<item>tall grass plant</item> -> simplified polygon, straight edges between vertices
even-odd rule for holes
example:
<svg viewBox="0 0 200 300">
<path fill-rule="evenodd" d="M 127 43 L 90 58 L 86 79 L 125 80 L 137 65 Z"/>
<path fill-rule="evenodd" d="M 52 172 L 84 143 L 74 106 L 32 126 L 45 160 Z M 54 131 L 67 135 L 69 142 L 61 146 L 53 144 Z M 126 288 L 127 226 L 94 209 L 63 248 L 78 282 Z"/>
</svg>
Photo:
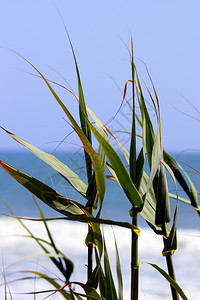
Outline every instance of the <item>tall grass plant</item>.
<svg viewBox="0 0 200 300">
<path fill-rule="evenodd" d="M 15 216 L 28 233 L 43 250 L 63 276 L 63 285 L 59 284 L 47 274 L 37 272 L 33 273 L 49 282 L 65 299 L 90 299 L 123 300 L 123 279 L 120 261 L 120 255 L 115 239 L 117 278 L 116 284 L 110 262 L 103 230 L 103 225 L 121 226 L 132 232 L 131 243 L 130 271 L 131 275 L 130 290 L 130 300 L 139 300 L 139 275 L 140 263 L 138 259 L 139 228 L 138 219 L 139 214 L 143 217 L 155 234 L 160 236 L 163 241 L 163 249 L 162 254 L 166 259 L 168 273 L 152 262 L 148 264 L 156 269 L 170 284 L 172 299 L 188 299 L 176 281 L 173 260 L 173 255 L 177 248 L 176 227 L 179 200 L 194 207 L 199 215 L 198 195 L 193 183 L 175 159 L 164 150 L 162 138 L 161 115 L 159 101 L 154 85 L 147 68 L 145 68 L 150 80 L 151 88 L 141 78 L 136 69 L 133 51 L 133 44 L 131 40 L 130 61 L 132 78 L 128 79 L 124 84 L 123 101 L 127 101 L 126 94 L 130 85 L 132 92 L 132 104 L 129 103 L 132 116 L 132 124 L 130 130 L 130 142 L 127 150 L 114 135 L 86 105 L 78 64 L 72 44 L 69 38 L 76 69 L 78 91 L 77 95 L 67 87 L 60 86 L 73 95 L 79 108 L 79 120 L 75 119 L 68 108 L 55 90 L 53 84 L 60 85 L 47 79 L 37 68 L 21 55 L 12 51 L 27 62 L 41 79 L 49 90 L 52 96 L 66 116 L 73 130 L 77 135 L 84 150 L 85 162 L 85 167 L 87 171 L 87 182 L 83 181 L 78 175 L 54 156 L 39 149 L 6 129 L 1 127 L 9 136 L 50 166 L 64 178 L 85 200 L 84 205 L 76 200 L 67 198 L 49 186 L 1 160 L 0 166 L 16 180 L 27 189 L 36 197 L 61 214 L 66 220 L 83 222 L 88 224 L 88 233 L 85 240 L 88 255 L 87 268 L 87 282 L 71 282 L 70 278 L 73 271 L 73 264 L 57 247 L 50 232 L 45 218 L 36 199 L 35 200 L 40 216 L 40 220 L 45 228 L 48 236 L 48 241 L 42 240 L 34 235 L 23 223 L 21 218 Z M 130 215 L 130 222 L 113 220 L 102 218 L 102 212 L 106 187 L 105 176 L 119 184 L 131 206 Z M 168 183 L 166 172 L 170 174 L 176 188 L 176 194 L 170 194 L 168 190 Z M 153 123 L 144 94 L 148 96 L 149 100 L 152 104 L 156 118 L 156 127 Z M 123 159 L 110 143 L 114 139 L 120 147 Z M 175 212 L 171 212 L 170 198 L 177 203 Z M 179 197 L 177 185 L 179 185 L 185 193 L 185 197 Z M 149 166 L 149 173 L 144 170 L 145 160 Z M 93 146 L 94 142 L 98 144 L 98 151 Z M 46 245 L 50 246 L 51 250 L 47 249 Z M 13 211 L 9 208 L 13 216 Z"/>
</svg>

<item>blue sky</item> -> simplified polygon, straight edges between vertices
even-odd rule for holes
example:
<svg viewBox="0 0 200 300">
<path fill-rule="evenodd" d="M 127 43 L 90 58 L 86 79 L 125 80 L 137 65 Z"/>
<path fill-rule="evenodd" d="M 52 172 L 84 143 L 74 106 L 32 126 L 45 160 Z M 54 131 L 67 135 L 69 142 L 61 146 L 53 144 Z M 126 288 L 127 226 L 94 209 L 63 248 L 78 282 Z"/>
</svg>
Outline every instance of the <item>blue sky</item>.
<svg viewBox="0 0 200 300">
<path fill-rule="evenodd" d="M 75 69 L 72 55 L 62 22 L 56 7 L 60 10 L 69 33 L 75 50 L 80 70 L 87 105 L 106 123 L 116 112 L 122 100 L 122 95 L 112 80 L 114 80 L 122 91 L 125 83 L 130 77 L 130 69 L 128 52 L 124 44 L 130 45 L 130 36 L 133 36 L 135 56 L 146 63 L 156 88 L 160 100 L 163 134 L 163 144 L 167 150 L 180 152 L 189 149 L 200 149 L 199 131 L 200 122 L 187 115 L 198 119 L 200 115 L 184 98 L 188 98 L 195 107 L 200 110 L 199 98 L 200 94 L 199 74 L 200 66 L 200 1 L 170 1 L 151 0 L 131 1 L 125 0 L 111 1 L 73 1 L 59 0 L 51 1 L 47 0 L 23 1 L 6 0 L 1 2 L 0 17 L 0 46 L 10 48 L 17 51 L 29 60 L 48 78 L 64 84 L 63 80 L 53 69 L 63 75 L 75 91 L 77 90 Z M 24 72 L 33 72 L 26 62 L 8 50 L 0 48 L 0 108 L 1 116 L 0 125 L 42 149 L 48 149 L 52 151 L 57 145 L 56 141 L 61 141 L 71 130 L 64 118 L 64 114 L 52 97 L 42 80 Z M 22 146 L 18 145 L 1 130 L 0 135 L 2 150 L 22 150 Z M 76 117 L 78 109 L 77 102 L 67 93 L 62 90 L 57 89 L 62 100 Z M 137 66 L 142 76 L 146 79 L 145 69 L 140 60 L 136 59 Z M 123 115 L 118 114 L 118 123 L 125 126 L 128 131 L 129 123 L 124 121 Z M 60 149 L 71 149 L 71 144 L 63 144 Z"/>
</svg>

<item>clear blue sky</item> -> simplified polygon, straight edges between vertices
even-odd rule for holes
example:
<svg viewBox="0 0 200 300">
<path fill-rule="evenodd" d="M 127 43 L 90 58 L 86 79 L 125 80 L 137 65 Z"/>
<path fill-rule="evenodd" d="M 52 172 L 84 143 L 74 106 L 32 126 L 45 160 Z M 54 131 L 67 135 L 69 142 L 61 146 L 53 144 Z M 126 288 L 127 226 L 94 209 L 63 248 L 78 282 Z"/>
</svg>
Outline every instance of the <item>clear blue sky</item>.
<svg viewBox="0 0 200 300">
<path fill-rule="evenodd" d="M 114 79 L 122 91 L 126 81 L 130 78 L 129 56 L 124 43 L 130 46 L 130 33 L 133 35 L 135 55 L 146 63 L 153 79 L 160 100 L 163 132 L 163 142 L 166 149 L 170 151 L 180 151 L 188 149 L 200 149 L 200 141 L 199 136 L 200 122 L 184 115 L 188 114 L 196 118 L 200 118 L 200 114 L 195 111 L 180 94 L 188 98 L 199 111 L 200 108 L 200 0 L 189 1 L 171 0 L 166 1 L 154 0 L 82 1 L 50 0 L 25 0 L 14 1 L 14 0 L 1 1 L 0 12 L 0 46 L 12 48 L 22 54 L 43 72 L 47 78 L 64 83 L 63 79 L 58 76 L 50 67 L 55 69 L 65 77 L 76 92 L 77 86 L 73 58 L 60 16 L 55 6 L 59 8 L 69 32 L 76 54 L 79 66 L 87 104 L 104 122 L 114 115 L 120 104 L 122 96 L 110 77 Z M 45 85 L 41 80 L 20 70 L 32 72 L 31 68 L 21 59 L 14 54 L 4 49 L 0 49 L 0 124 L 24 139 L 43 149 L 49 148 L 51 150 L 56 147 L 57 143 L 42 145 L 46 143 L 61 140 L 71 131 L 69 125 L 63 120 L 64 114 L 53 99 Z M 0 130 L 1 150 L 23 149 Z M 67 93 L 58 89 L 59 94 L 65 104 L 69 107 L 73 114 L 77 115 L 77 102 Z M 145 70 L 141 62 L 136 60 L 140 72 L 146 79 Z M 119 122 L 124 125 L 123 116 L 119 116 Z M 69 149 L 70 145 L 65 144 L 64 149 Z"/>
</svg>

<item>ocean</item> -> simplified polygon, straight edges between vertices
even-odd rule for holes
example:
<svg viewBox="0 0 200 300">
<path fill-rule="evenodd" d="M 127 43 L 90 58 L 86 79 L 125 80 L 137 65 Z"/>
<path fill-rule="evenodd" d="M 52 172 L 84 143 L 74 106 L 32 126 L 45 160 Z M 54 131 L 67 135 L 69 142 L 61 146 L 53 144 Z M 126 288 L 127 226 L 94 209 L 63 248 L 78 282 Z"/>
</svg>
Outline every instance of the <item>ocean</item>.
<svg viewBox="0 0 200 300">
<path fill-rule="evenodd" d="M 44 256 L 42 251 L 32 238 L 23 237 L 28 234 L 16 219 L 9 217 L 10 213 L 3 201 L 9 205 L 16 215 L 24 217 L 38 217 L 38 212 L 31 195 L 4 171 L 0 168 L 0 214 L 1 274 L 0 299 L 5 299 L 4 280 L 4 273 L 8 286 L 8 299 L 45 299 L 49 294 L 42 291 L 52 290 L 53 288 L 42 280 L 15 280 L 21 278 L 29 277 L 31 273 L 23 273 L 24 270 L 40 271 L 49 274 L 53 277 L 61 276 L 52 265 L 48 257 Z M 177 282 L 190 300 L 199 300 L 200 293 L 200 220 L 195 210 L 188 205 L 180 203 L 179 207 L 177 224 L 178 230 L 178 248 L 173 257 Z M 140 300 L 171 299 L 169 286 L 165 279 L 153 268 L 148 263 L 156 264 L 166 270 L 165 261 L 161 254 L 163 247 L 162 238 L 154 233 L 140 216 L 139 225 L 141 231 L 139 239 L 139 261 L 143 262 L 140 266 Z M 87 224 L 63 220 L 48 221 L 49 227 L 59 249 L 70 259 L 74 262 L 75 266 L 71 281 L 85 282 L 86 278 L 87 250 L 84 246 L 84 240 L 87 233 Z M 83 202 L 84 201 L 55 171 L 30 153 L 24 152 L 9 152 L 0 154 L 0 159 L 49 185 L 65 196 Z M 106 195 L 103 208 L 103 217 L 111 219 L 125 221 L 131 221 L 129 215 L 130 204 L 116 183 L 106 179 Z M 120 255 L 124 282 L 124 300 L 130 299 L 130 230 L 114 226 L 114 233 L 116 237 Z M 200 154 L 180 153 L 174 156 L 189 173 L 198 191 L 200 187 L 198 170 L 200 172 Z M 86 171 L 83 167 L 83 154 L 79 152 L 73 153 L 57 153 L 56 156 L 70 167 L 84 180 Z M 104 226 L 104 231 L 107 238 L 107 245 L 112 267 L 115 275 L 115 250 L 113 241 L 113 232 L 110 226 Z M 45 238 L 46 234 L 41 222 L 24 221 L 28 228 L 40 238 Z M 61 216 L 40 201 L 40 205 L 46 218 L 57 217 Z M 169 191 L 176 192 L 172 181 L 169 177 Z M 62 299 L 62 295 L 56 294 L 49 299 Z M 175 207 L 175 201 L 171 200 L 172 212 Z M 42 292 L 35 296 L 31 293 L 35 291 Z M 13 296 L 10 298 L 9 289 Z"/>
</svg>

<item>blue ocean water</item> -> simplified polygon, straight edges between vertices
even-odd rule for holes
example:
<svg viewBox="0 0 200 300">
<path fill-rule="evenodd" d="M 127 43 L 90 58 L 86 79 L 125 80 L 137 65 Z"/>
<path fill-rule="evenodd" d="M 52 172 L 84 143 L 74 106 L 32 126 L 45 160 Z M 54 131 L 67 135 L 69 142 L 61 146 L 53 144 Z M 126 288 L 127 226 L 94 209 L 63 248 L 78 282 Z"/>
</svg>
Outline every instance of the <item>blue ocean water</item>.
<svg viewBox="0 0 200 300">
<path fill-rule="evenodd" d="M 63 195 L 69 198 L 85 203 L 85 199 L 78 194 L 63 178 L 50 167 L 31 153 L 25 151 L 23 152 L 14 152 L 0 153 L 0 159 L 50 186 Z M 2 169 L 0 167 L 0 214 L 10 214 L 3 201 L 6 201 L 15 213 L 16 215 L 23 216 L 36 217 L 39 215 L 30 193 Z M 112 219 L 124 221 L 130 221 L 129 214 L 130 204 L 124 193 L 117 183 L 108 179 L 106 181 L 106 193 L 103 208 L 103 216 Z M 200 154 L 188 154 L 181 153 L 173 155 L 177 160 L 188 173 L 194 183 L 198 192 L 200 189 L 200 166 Z M 86 181 L 86 171 L 84 165 L 84 156 L 82 152 L 69 152 L 65 153 L 56 153 L 55 156 L 78 174 L 83 181 Z M 178 223 L 178 228 L 195 228 L 199 229 L 199 217 L 194 208 L 189 205 L 179 202 Z M 40 201 L 40 204 L 44 214 L 47 217 L 53 217 L 60 215 L 52 209 L 48 207 Z M 168 176 L 169 186 L 169 191 L 175 193 L 175 186 L 170 176 Z M 146 225 L 145 221 L 140 217 L 140 226 L 145 227 Z M 171 200 L 172 211 L 174 210 L 176 202 L 175 200 Z"/>
</svg>

